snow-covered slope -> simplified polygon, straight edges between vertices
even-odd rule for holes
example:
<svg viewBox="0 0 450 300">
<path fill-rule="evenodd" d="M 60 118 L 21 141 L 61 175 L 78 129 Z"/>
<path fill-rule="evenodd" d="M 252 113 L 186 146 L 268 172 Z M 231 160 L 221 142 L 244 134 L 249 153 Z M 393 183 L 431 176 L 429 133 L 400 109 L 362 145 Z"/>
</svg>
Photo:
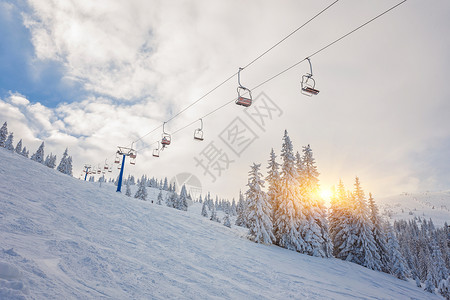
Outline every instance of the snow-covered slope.
<svg viewBox="0 0 450 300">
<path fill-rule="evenodd" d="M 200 216 L 198 206 L 185 212 L 134 199 L 114 192 L 112 187 L 81 181 L 59 173 L 44 166 L 0 149 L 0 299 L 347 299 L 441 299 L 415 287 L 413 283 L 399 280 L 389 275 L 369 270 L 354 264 L 334 259 L 323 259 L 306 256 L 274 246 L 258 245 L 246 239 L 239 228 L 229 228 Z M 157 197 L 153 190 L 152 197 Z"/>
<path fill-rule="evenodd" d="M 404 219 L 407 220 L 417 217 L 418 218 L 432 219 L 434 224 L 437 226 L 443 226 L 444 222 L 450 223 L 450 191 L 445 191 L 441 192 L 426 192 L 413 194 L 409 193 L 377 199 L 376 200 L 379 205 L 381 214 L 383 214 L 387 219 L 392 220 Z"/>
</svg>

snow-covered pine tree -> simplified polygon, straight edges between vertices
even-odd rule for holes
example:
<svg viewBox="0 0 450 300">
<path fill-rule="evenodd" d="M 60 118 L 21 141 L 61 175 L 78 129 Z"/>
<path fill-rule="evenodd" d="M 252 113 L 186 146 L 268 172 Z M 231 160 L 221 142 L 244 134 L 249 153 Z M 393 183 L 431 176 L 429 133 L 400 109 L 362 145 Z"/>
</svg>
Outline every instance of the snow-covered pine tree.
<svg viewBox="0 0 450 300">
<path fill-rule="evenodd" d="M 306 218 L 303 214 L 303 210 L 300 206 L 301 204 L 298 186 L 300 185 L 297 180 L 298 176 L 293 153 L 293 147 L 286 129 L 285 131 L 283 141 L 281 154 L 282 160 L 281 176 L 277 202 L 277 207 L 275 212 L 274 233 L 275 238 L 278 245 L 287 249 L 297 251 L 304 252 L 306 245 L 298 230 L 300 224 L 306 224 Z"/>
<path fill-rule="evenodd" d="M 136 193 L 134 197 L 135 198 L 140 199 L 146 201 L 148 195 L 146 187 L 146 181 L 144 180 L 144 176 L 142 176 L 142 178 L 139 183 L 137 192 Z"/>
<path fill-rule="evenodd" d="M 386 273 L 390 273 L 390 269 L 389 254 L 387 248 L 387 242 L 386 235 L 383 228 L 381 219 L 380 217 L 378 208 L 373 198 L 371 193 L 369 193 L 369 198 L 368 200 L 370 212 L 370 219 L 373 225 L 372 230 L 373 235 L 376 247 L 380 257 L 381 265 L 381 270 Z"/>
<path fill-rule="evenodd" d="M 446 279 L 442 279 L 439 284 L 438 289 L 439 294 L 441 294 L 446 300 L 450 300 L 450 276 Z"/>
<path fill-rule="evenodd" d="M 267 193 L 268 199 L 271 205 L 272 209 L 271 218 L 273 224 L 274 222 L 275 212 L 278 206 L 277 204 L 278 198 L 278 187 L 280 183 L 280 179 L 279 168 L 280 164 L 276 160 L 276 156 L 274 151 L 272 147 L 270 157 L 267 168 L 268 174 L 265 179 L 268 184 L 268 189 Z"/>
<path fill-rule="evenodd" d="M 166 176 L 164 179 L 163 190 L 168 191 L 169 191 L 168 180 Z"/>
<path fill-rule="evenodd" d="M 178 196 L 174 191 L 173 193 L 171 192 L 166 199 L 166 204 L 168 207 L 175 208 L 176 204 L 178 201 Z"/>
<path fill-rule="evenodd" d="M 50 168 L 53 169 L 55 168 L 56 164 L 56 155 L 53 155 L 51 152 L 48 156 L 47 154 L 46 160 L 45 158 L 44 165 L 45 165 Z"/>
<path fill-rule="evenodd" d="M 314 256 L 323 257 L 332 257 L 332 245 L 329 233 L 327 214 L 327 210 L 323 200 L 318 196 L 319 186 L 319 173 L 315 164 L 315 160 L 310 145 L 307 146 L 303 148 L 303 156 L 300 160 L 300 156 L 298 153 L 296 158 L 297 170 L 299 174 L 298 178 L 300 182 L 300 193 L 302 194 L 304 213 L 306 217 L 308 224 L 307 226 L 299 227 L 300 234 L 301 234 L 307 245 L 304 253 Z"/>
<path fill-rule="evenodd" d="M 442 257 L 442 253 L 440 248 L 435 237 L 434 236 L 431 246 L 431 250 L 433 267 L 434 273 L 433 271 L 434 278 L 436 285 L 439 284 L 442 279 L 446 279 L 449 275 L 449 273 L 446 267 L 445 262 Z"/>
<path fill-rule="evenodd" d="M 14 134 L 11 132 L 8 136 L 7 140 L 5 142 L 5 148 L 10 151 L 14 151 L 13 140 Z"/>
<path fill-rule="evenodd" d="M 180 195 L 177 200 L 177 204 L 176 202 L 175 208 L 180 210 L 187 211 L 188 207 L 187 202 L 187 193 L 185 185 L 183 183 L 182 189 L 181 187 Z"/>
<path fill-rule="evenodd" d="M 5 143 L 8 136 L 7 123 L 8 122 L 4 122 L 3 126 L 0 129 L 0 147 L 5 147 Z"/>
<path fill-rule="evenodd" d="M 66 168 L 68 156 L 68 148 L 66 148 L 61 159 L 59 164 L 57 168 L 58 171 L 64 173 L 66 172 Z"/>
<path fill-rule="evenodd" d="M 25 148 L 27 147 L 23 147 L 21 154 L 23 156 L 27 158 L 29 157 L 29 151 Z"/>
<path fill-rule="evenodd" d="M 396 277 L 402 280 L 407 280 L 407 269 L 406 264 L 402 255 L 400 252 L 400 247 L 398 241 L 394 232 L 391 226 L 388 233 L 387 244 L 386 250 L 389 258 L 385 261 L 389 262 L 388 269 L 391 274 Z"/>
<path fill-rule="evenodd" d="M 42 142 L 37 151 L 31 156 L 31 160 L 35 161 L 39 163 L 43 163 L 44 161 L 44 142 Z"/>
<path fill-rule="evenodd" d="M 125 195 L 129 197 L 131 197 L 131 192 L 130 185 L 129 181 L 127 181 L 126 186 L 126 190 Z"/>
<path fill-rule="evenodd" d="M 229 216 L 228 212 L 227 215 L 226 213 L 223 219 L 223 225 L 227 227 L 231 228 L 231 224 Z"/>
<path fill-rule="evenodd" d="M 15 150 L 16 153 L 18 154 L 22 154 L 22 139 L 20 139 L 20 140 L 17 144 Z"/>
<path fill-rule="evenodd" d="M 366 202 L 365 196 L 358 177 L 356 177 L 354 186 L 355 186 L 353 195 L 354 199 L 354 212 L 352 225 L 352 236 L 354 237 L 352 251 L 352 257 L 348 261 L 354 262 L 370 269 L 380 271 L 381 269 L 381 262 L 380 257 L 377 251 L 372 231 L 372 224 L 369 217 L 369 209 Z"/>
<path fill-rule="evenodd" d="M 207 207 L 207 203 L 208 202 L 204 201 L 202 206 L 202 210 L 201 215 L 205 217 L 210 217 L 208 216 Z"/>
<path fill-rule="evenodd" d="M 237 207 L 237 217 L 235 223 L 235 225 L 243 227 L 246 227 L 247 225 L 247 205 L 243 195 L 241 191 L 240 190 L 239 197 L 239 201 Z"/>
<path fill-rule="evenodd" d="M 236 216 L 237 214 L 236 202 L 234 198 L 233 197 L 232 202 L 230 209 L 230 215 L 232 216 Z"/>
<path fill-rule="evenodd" d="M 429 273 L 428 271 L 427 276 L 425 283 L 425 287 L 424 290 L 430 293 L 434 294 L 435 292 L 435 286 L 433 281 L 433 277 L 430 271 Z"/>
<path fill-rule="evenodd" d="M 259 171 L 261 164 L 254 164 L 250 167 L 248 183 L 247 185 L 249 188 L 246 193 L 247 203 L 247 209 L 248 213 L 247 217 L 247 221 L 251 238 L 257 243 L 272 244 L 272 241 L 276 241 L 273 232 L 273 227 L 271 219 L 272 210 L 271 205 L 265 193 L 262 189 L 264 188 L 264 180 L 260 178 L 263 176 Z"/>
<path fill-rule="evenodd" d="M 162 202 L 163 198 L 161 189 L 160 188 L 157 198 L 157 200 L 156 204 L 161 205 L 162 205 Z"/>
<path fill-rule="evenodd" d="M 210 219 L 211 221 L 215 221 L 220 223 L 220 221 L 218 217 L 217 218 L 216 208 L 215 210 L 215 205 L 212 205 L 212 207 Z"/>
</svg>

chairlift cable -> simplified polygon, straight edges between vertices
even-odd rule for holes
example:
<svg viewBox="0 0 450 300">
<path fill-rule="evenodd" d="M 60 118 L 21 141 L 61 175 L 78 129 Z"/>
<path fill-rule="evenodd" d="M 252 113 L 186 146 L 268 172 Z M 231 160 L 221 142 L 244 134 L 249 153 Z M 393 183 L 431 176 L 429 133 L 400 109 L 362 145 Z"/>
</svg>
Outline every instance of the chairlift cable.
<svg viewBox="0 0 450 300">
<path fill-rule="evenodd" d="M 308 24 L 323 13 L 330 8 L 340 0 L 335 0 L 335 1 L 323 9 L 318 13 L 304 23 L 275 44 L 257 57 L 250 62 L 241 69 L 247 68 L 265 55 L 286 40 Z M 239 72 L 236 72 L 230 76 L 213 88 L 196 100 L 177 113 L 173 116 L 169 118 L 166 122 L 167 123 L 171 121 L 199 102 L 219 88 L 226 83 L 236 76 Z M 141 140 L 161 127 L 162 125 L 150 131 L 133 142 L 141 141 Z"/>
<path fill-rule="evenodd" d="M 276 74 L 252 88 L 252 90 L 256 89 L 260 87 L 285 73 L 310 58 L 316 55 L 335 44 L 367 25 L 401 5 L 408 0 L 404 0 L 400 2 L 381 13 L 349 32 L 330 43 L 303 59 Z M 218 111 L 228 105 L 234 102 L 237 99 L 235 98 L 230 101 L 225 103 L 201 117 L 203 119 Z M 209 92 L 202 98 L 198 100 L 183 110 L 181 111 L 183 112 L 196 103 L 205 97 L 210 93 L 216 89 L 235 76 L 237 72 L 235 74 L 227 79 L 219 85 Z M 180 128 L 173 132 L 173 135 L 181 131 L 197 122 L 198 118 L 196 120 Z M 137 141 L 141 140 L 144 137 L 162 127 L 161 125 L 136 140 Z M 136 151 L 138 152 L 156 143 L 158 143 L 154 142 Z M 168 121 L 172 120 L 182 112 L 180 112 Z M 336 1 L 326 8 L 327 9 L 336 3 Z M 287 38 L 292 34 L 288 36 L 279 42 L 279 43 L 283 41 Z M 261 57 L 268 52 L 262 54 Z M 245 67 L 249 66 L 252 62 Z"/>
<path fill-rule="evenodd" d="M 328 6 L 311 18 L 293 31 L 278 42 L 260 55 L 245 66 L 241 69 L 244 69 L 251 65 L 276 47 L 305 26 L 323 13 L 339 1 L 340 0 L 336 0 Z"/>
</svg>

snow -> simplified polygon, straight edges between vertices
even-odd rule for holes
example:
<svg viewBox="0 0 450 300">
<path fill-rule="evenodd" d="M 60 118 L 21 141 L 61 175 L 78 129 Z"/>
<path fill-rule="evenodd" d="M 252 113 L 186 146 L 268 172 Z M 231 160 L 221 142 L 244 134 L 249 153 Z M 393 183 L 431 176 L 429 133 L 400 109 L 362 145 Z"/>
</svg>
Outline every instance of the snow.
<svg viewBox="0 0 450 300">
<path fill-rule="evenodd" d="M 196 203 L 186 212 L 116 193 L 113 185 L 81 181 L 6 150 L 0 149 L 0 271 L 0 299 L 290 299 L 442 299 L 416 287 L 413 281 L 402 281 L 383 273 L 372 271 L 355 264 L 335 259 L 327 259 L 307 256 L 272 245 L 257 244 L 249 241 L 243 228 L 233 226 L 231 229 L 200 215 L 201 205 Z M 148 188 L 149 199 L 156 200 L 159 190 Z"/>
<path fill-rule="evenodd" d="M 404 193 L 397 195 L 375 199 L 376 202 L 380 209 L 380 213 L 385 217 L 392 222 L 399 219 L 409 220 L 415 217 L 428 220 L 431 218 L 435 226 L 442 227 L 445 222 L 450 223 L 450 190 L 448 191 L 413 193 Z"/>
</svg>

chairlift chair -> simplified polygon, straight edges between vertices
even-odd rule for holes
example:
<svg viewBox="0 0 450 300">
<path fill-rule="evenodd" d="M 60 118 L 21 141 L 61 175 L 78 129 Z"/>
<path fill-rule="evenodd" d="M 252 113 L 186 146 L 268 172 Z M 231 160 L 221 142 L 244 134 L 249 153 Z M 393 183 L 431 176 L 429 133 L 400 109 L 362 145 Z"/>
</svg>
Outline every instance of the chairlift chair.
<svg viewBox="0 0 450 300">
<path fill-rule="evenodd" d="M 203 123 L 202 119 L 200 119 L 201 123 L 201 127 L 195 130 L 194 133 L 194 140 L 202 141 L 204 140 L 203 135 Z"/>
<path fill-rule="evenodd" d="M 245 87 L 241 85 L 240 80 L 240 71 L 244 69 L 243 68 L 239 68 L 238 75 L 238 82 L 239 86 L 237 88 L 238 97 L 235 103 L 242 106 L 247 107 L 251 106 L 252 102 L 252 98 L 251 91 Z M 245 93 L 245 91 L 247 91 L 249 95 L 249 98 L 242 96 L 241 97 L 241 93 Z"/>
<path fill-rule="evenodd" d="M 309 58 L 305 58 L 308 60 L 310 67 L 310 73 L 308 73 L 302 76 L 301 86 L 301 90 L 302 94 L 303 94 L 310 97 L 319 93 L 319 90 L 315 89 L 315 81 L 313 78 L 312 66 L 311 62 Z"/>
<path fill-rule="evenodd" d="M 159 157 L 160 149 L 159 151 L 159 147 L 160 145 L 158 141 L 158 147 L 153 150 L 153 157 Z"/>
<path fill-rule="evenodd" d="M 166 133 L 164 129 L 165 125 L 166 122 L 163 123 L 163 128 L 162 139 L 161 143 L 163 146 L 164 147 L 170 145 L 171 141 L 171 135 L 167 133 Z"/>
<path fill-rule="evenodd" d="M 120 162 L 119 150 L 118 152 L 117 150 L 116 155 L 114 163 L 119 164 Z"/>
<path fill-rule="evenodd" d="M 130 157 L 130 163 L 131 165 L 135 165 L 136 161 L 137 154 L 135 150 L 131 150 L 129 157 Z"/>
</svg>

